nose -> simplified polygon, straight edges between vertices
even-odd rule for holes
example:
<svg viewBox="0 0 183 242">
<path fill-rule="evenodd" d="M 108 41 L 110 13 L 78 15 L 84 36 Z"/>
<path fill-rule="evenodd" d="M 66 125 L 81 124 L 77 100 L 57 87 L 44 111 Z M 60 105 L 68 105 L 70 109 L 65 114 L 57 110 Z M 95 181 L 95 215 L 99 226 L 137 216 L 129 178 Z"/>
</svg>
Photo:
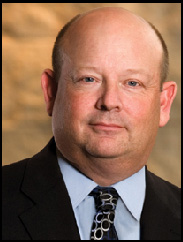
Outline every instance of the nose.
<svg viewBox="0 0 183 242">
<path fill-rule="evenodd" d="M 121 93 L 119 93 L 120 91 L 118 87 L 114 85 L 108 86 L 110 85 L 103 87 L 99 97 L 96 104 L 96 108 L 99 110 L 104 111 L 117 111 L 117 112 L 121 111 L 122 107 Z"/>
</svg>

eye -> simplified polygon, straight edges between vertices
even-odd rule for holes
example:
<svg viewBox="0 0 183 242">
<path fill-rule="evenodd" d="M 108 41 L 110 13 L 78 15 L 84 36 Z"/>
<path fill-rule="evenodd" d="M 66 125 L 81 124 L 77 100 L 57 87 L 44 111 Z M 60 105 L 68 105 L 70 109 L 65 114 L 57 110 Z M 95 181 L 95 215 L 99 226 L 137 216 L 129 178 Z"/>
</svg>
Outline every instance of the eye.
<svg viewBox="0 0 183 242">
<path fill-rule="evenodd" d="M 137 82 L 133 80 L 129 81 L 126 83 L 130 86 L 134 87 L 139 86 L 139 82 Z"/>
<path fill-rule="evenodd" d="M 85 82 L 94 82 L 96 80 L 92 77 L 85 77 L 81 79 Z"/>
</svg>

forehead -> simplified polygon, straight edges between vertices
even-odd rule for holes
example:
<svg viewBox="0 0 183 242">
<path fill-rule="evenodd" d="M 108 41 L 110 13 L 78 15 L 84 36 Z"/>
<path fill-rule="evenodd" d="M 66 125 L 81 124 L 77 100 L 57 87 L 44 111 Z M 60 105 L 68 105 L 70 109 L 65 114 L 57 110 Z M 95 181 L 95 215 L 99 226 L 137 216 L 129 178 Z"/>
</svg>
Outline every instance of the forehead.
<svg viewBox="0 0 183 242">
<path fill-rule="evenodd" d="M 128 61 L 139 63 L 154 65 L 155 61 L 159 66 L 162 56 L 162 48 L 159 40 L 154 32 L 146 22 L 140 18 L 127 12 L 123 13 L 117 11 L 101 12 L 97 12 L 99 13 L 93 12 L 83 17 L 74 23 L 72 25 L 64 38 L 64 49 L 67 54 L 74 63 L 90 62 L 91 65 L 97 62 L 100 64 L 110 65 L 116 65 Z M 147 59 L 149 60 L 147 64 Z"/>
</svg>

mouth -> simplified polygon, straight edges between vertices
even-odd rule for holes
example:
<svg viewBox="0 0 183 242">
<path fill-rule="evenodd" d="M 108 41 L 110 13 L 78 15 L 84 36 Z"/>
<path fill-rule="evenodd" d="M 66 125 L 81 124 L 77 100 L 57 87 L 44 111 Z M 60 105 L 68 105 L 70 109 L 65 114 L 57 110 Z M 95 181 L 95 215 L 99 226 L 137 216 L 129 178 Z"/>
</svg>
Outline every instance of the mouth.
<svg viewBox="0 0 183 242">
<path fill-rule="evenodd" d="M 99 123 L 94 123 L 90 124 L 94 129 L 95 130 L 111 131 L 118 131 L 123 128 L 123 127 L 117 124 L 113 123 L 109 123 L 97 122 Z"/>
</svg>

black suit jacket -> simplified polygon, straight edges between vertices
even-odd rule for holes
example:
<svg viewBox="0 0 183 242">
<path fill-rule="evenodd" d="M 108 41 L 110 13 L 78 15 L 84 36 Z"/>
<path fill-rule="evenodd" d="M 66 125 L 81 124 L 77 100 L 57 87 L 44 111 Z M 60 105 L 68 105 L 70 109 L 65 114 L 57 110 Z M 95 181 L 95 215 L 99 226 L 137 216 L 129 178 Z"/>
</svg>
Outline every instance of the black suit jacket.
<svg viewBox="0 0 183 242">
<path fill-rule="evenodd" d="M 80 238 L 78 229 L 72 208 L 70 199 L 62 177 L 56 156 L 56 147 L 54 137 L 43 150 L 31 158 L 3 167 L 3 206 L 2 211 L 3 213 L 2 228 L 2 240 L 79 240 Z M 147 180 L 146 196 L 141 218 L 141 240 L 180 240 L 180 189 L 169 183 L 164 181 L 148 171 L 146 171 L 146 182 Z"/>
</svg>

